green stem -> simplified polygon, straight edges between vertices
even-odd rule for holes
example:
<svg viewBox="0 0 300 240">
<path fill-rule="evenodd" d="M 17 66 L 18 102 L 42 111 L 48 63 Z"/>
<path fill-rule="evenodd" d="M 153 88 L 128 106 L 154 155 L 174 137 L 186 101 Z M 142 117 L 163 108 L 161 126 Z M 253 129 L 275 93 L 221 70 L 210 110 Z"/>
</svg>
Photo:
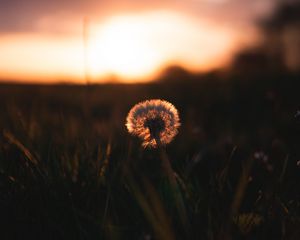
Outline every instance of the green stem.
<svg viewBox="0 0 300 240">
<path fill-rule="evenodd" d="M 179 187 L 176 180 L 175 175 L 166 152 L 165 148 L 163 147 L 159 138 L 155 138 L 159 151 L 161 160 L 162 162 L 162 168 L 169 181 L 175 201 L 176 207 L 182 223 L 185 228 L 185 229 L 188 234 L 188 220 L 185 207 Z"/>
</svg>

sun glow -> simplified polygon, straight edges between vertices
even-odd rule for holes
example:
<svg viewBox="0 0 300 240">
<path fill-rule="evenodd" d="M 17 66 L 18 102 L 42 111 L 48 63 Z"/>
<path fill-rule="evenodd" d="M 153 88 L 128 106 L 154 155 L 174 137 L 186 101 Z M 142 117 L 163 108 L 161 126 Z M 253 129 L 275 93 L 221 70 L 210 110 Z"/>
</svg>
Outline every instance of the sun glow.
<svg viewBox="0 0 300 240">
<path fill-rule="evenodd" d="M 110 74 L 118 75 L 124 78 L 139 78 L 151 75 L 161 64 L 163 60 L 163 58 L 150 42 L 147 40 L 147 29 L 143 22 L 141 23 L 132 18 L 117 18 L 105 24 L 101 29 L 97 35 L 93 36 L 88 49 L 88 64 L 91 75 L 96 76 Z"/>
<path fill-rule="evenodd" d="M 101 25 L 92 27 L 90 33 L 90 40 L 88 46 L 88 66 L 91 77 L 94 78 L 100 75 L 116 75 L 128 79 L 145 79 L 152 76 L 164 67 L 170 64 L 179 64 L 191 70 L 206 70 L 210 68 L 224 63 L 227 53 L 233 49 L 233 35 L 230 31 L 222 29 L 216 29 L 210 25 L 195 23 L 193 19 L 171 12 L 159 11 L 141 15 L 120 16 L 109 19 Z"/>
<path fill-rule="evenodd" d="M 213 25 L 176 12 L 164 11 L 157 11 L 111 17 L 100 21 L 94 19 L 90 21 L 88 30 L 85 55 L 82 35 L 49 35 L 42 33 L 13 34 L 0 38 L 0 78 L 6 77 L 17 79 L 29 79 L 39 81 L 58 81 L 62 79 L 68 79 L 78 82 L 85 82 L 85 71 L 91 82 L 105 81 L 102 79 L 109 79 L 113 76 L 120 80 L 127 82 L 145 81 L 150 80 L 165 67 L 171 64 L 180 65 L 192 71 L 203 71 L 224 65 L 237 47 L 240 46 L 238 34 L 231 29 L 225 27 Z"/>
<path fill-rule="evenodd" d="M 82 55 L 83 49 L 81 41 L 77 38 L 63 37 L 58 38 L 50 35 L 44 35 L 36 33 L 30 34 L 19 33 L 3 36 L 0 41 L 0 78 L 7 80 L 21 81 L 24 82 L 28 81 L 33 82 L 51 82 L 68 81 L 71 79 L 77 82 L 82 81 L 84 74 L 82 66 Z"/>
</svg>

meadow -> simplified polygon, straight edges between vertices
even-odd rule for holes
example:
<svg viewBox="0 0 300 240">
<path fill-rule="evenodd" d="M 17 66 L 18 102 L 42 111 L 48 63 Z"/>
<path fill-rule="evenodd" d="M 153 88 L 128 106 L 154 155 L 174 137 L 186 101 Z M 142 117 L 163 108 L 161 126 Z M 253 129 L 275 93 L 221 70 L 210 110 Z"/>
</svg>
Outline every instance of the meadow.
<svg viewBox="0 0 300 240">
<path fill-rule="evenodd" d="M 151 84 L 60 85 L 30 85 L 0 84 L 0 239 L 148 239 L 300 239 L 300 140 L 300 118 L 297 114 L 300 100 L 300 90 L 299 74 L 277 73 L 234 74 L 228 75 L 213 73 L 204 76 L 189 74 L 185 72 L 175 72 Z M 166 148 L 166 153 L 171 163 L 177 183 L 176 193 L 162 171 L 161 154 L 157 149 L 144 149 L 139 139 L 128 134 L 125 124 L 127 114 L 131 107 L 140 101 L 157 98 L 166 100 L 174 104 L 179 112 L 181 123 L 178 135 Z"/>
</svg>

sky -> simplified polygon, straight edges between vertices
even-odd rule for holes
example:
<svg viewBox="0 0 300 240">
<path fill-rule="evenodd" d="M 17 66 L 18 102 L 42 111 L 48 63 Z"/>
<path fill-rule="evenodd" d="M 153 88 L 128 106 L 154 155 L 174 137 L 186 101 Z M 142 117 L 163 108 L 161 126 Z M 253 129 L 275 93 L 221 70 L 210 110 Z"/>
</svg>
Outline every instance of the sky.
<svg viewBox="0 0 300 240">
<path fill-rule="evenodd" d="M 166 67 L 170 65 L 179 65 L 191 71 L 200 72 L 226 66 L 237 51 L 243 47 L 257 43 L 260 37 L 255 24 L 258 20 L 271 14 L 277 4 L 276 0 L 140 0 L 51 0 L 0 0 L 0 79 L 28 82 L 39 82 L 43 83 L 64 81 L 83 82 L 89 81 L 96 82 L 107 81 L 107 79 L 116 78 L 126 82 L 146 81 L 152 79 Z"/>
</svg>

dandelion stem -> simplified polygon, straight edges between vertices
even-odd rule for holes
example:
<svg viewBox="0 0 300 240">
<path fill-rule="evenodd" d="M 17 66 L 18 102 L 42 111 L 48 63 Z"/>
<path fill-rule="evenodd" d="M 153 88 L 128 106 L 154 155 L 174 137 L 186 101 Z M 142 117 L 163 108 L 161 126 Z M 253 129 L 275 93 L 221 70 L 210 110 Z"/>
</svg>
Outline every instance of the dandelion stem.
<svg viewBox="0 0 300 240">
<path fill-rule="evenodd" d="M 183 225 L 184 226 L 187 233 L 189 228 L 188 220 L 185 207 L 180 190 L 180 189 L 177 183 L 174 172 L 171 165 L 167 154 L 165 149 L 162 145 L 158 136 L 157 138 L 156 136 L 155 140 L 157 144 L 159 150 L 160 156 L 162 163 L 162 168 L 169 181 L 175 202 L 177 210 Z"/>
</svg>

